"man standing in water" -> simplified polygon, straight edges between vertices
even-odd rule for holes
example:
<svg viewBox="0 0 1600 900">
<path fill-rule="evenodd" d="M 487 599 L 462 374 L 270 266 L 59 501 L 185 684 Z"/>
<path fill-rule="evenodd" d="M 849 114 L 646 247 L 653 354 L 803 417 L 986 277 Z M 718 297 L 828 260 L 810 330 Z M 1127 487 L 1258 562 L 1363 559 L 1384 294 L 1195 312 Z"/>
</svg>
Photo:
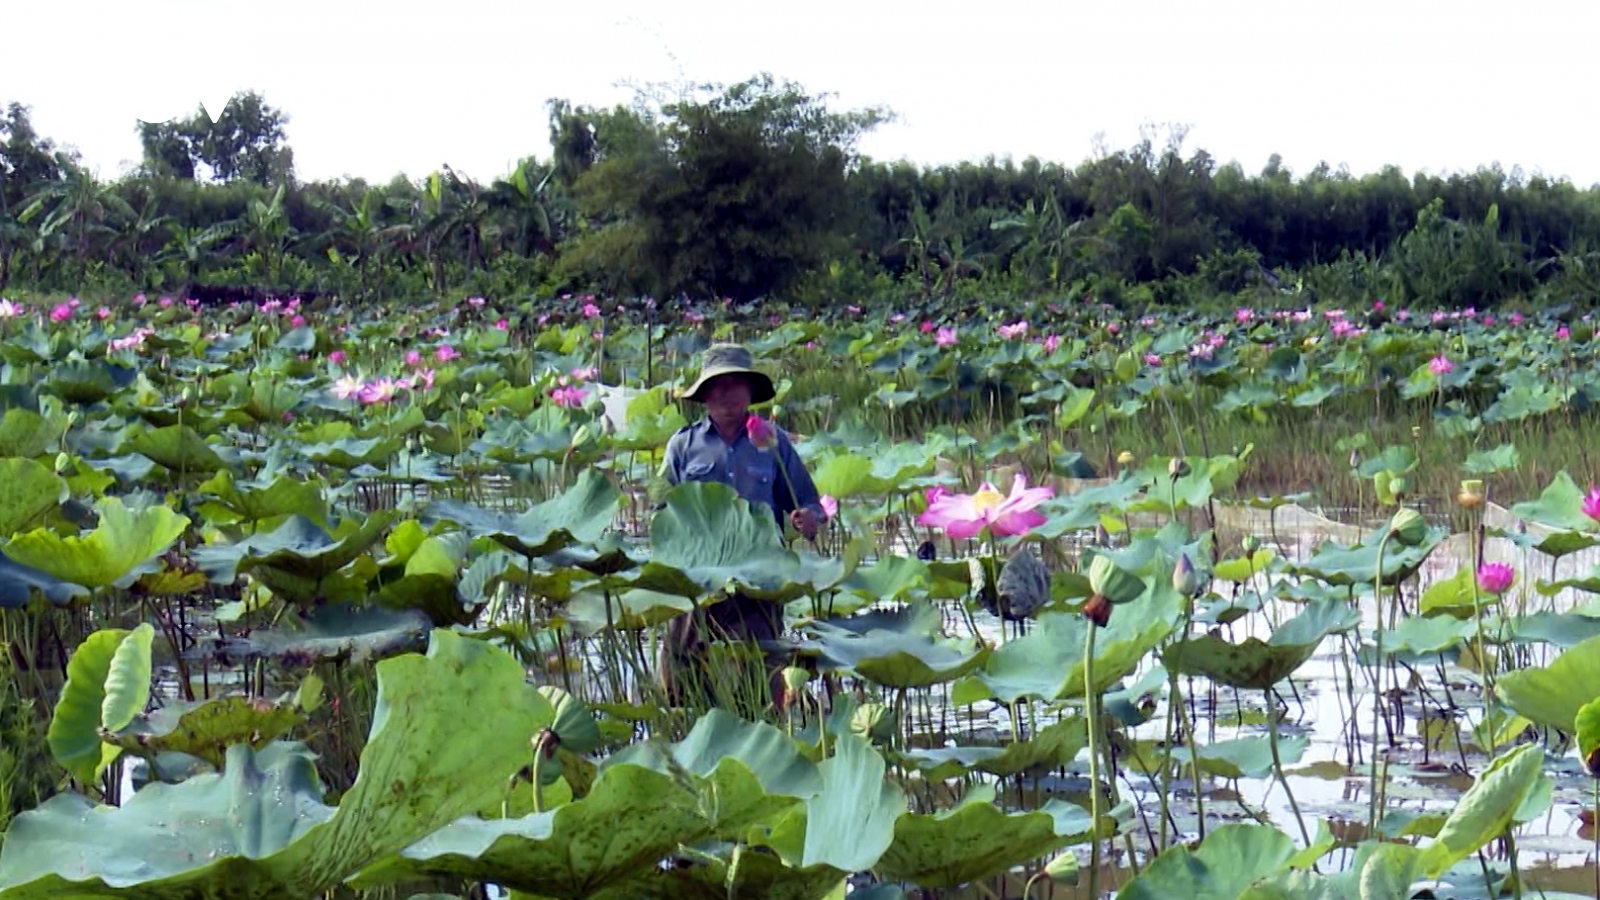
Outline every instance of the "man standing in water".
<svg viewBox="0 0 1600 900">
<path fill-rule="evenodd" d="M 679 394 L 680 398 L 705 404 L 706 417 L 677 431 L 667 443 L 662 471 L 669 484 L 678 485 L 686 481 L 719 482 L 732 486 L 751 506 L 764 505 L 772 511 L 779 530 L 787 521 L 805 538 L 813 541 L 824 516 L 815 484 L 783 430 L 774 427 L 775 446 L 759 448 L 746 429 L 751 405 L 768 402 L 776 396 L 771 378 L 754 368 L 750 352 L 738 344 L 714 344 L 705 350 L 699 378 Z M 777 604 L 737 593 L 724 600 L 682 616 L 670 623 L 660 659 L 661 676 L 671 701 L 682 702 L 689 685 L 704 684 L 711 672 L 706 659 L 708 637 L 740 642 L 774 640 L 781 631 L 782 608 Z M 770 656 L 766 659 L 773 700 L 777 699 L 783 685 L 778 670 L 784 661 Z"/>
</svg>

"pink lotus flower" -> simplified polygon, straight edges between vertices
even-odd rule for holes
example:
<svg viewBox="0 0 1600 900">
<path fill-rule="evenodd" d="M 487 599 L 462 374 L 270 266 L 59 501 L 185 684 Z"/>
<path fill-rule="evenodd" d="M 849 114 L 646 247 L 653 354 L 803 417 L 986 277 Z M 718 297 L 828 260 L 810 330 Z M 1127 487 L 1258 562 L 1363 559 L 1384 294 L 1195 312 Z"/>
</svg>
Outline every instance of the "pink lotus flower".
<svg viewBox="0 0 1600 900">
<path fill-rule="evenodd" d="M 1255 316 L 1254 310 L 1248 308 L 1236 308 L 1235 319 L 1236 323 L 1243 324 L 1250 322 Z"/>
<path fill-rule="evenodd" d="M 574 368 L 569 372 L 570 376 L 577 381 L 591 381 L 595 379 L 598 373 L 596 367 L 592 366 Z"/>
<path fill-rule="evenodd" d="M 900 324 L 904 322 L 906 318 L 904 314 L 896 313 L 891 316 L 889 320 L 891 324 Z M 773 324 L 778 324 L 778 317 L 774 316 L 774 320 Z"/>
<path fill-rule="evenodd" d="M 836 518 L 838 511 L 838 501 L 830 495 L 823 494 L 819 499 L 819 503 L 826 518 L 831 519 Z"/>
<path fill-rule="evenodd" d="M 950 496 L 951 492 L 947 488 L 942 485 L 935 485 L 925 489 L 924 494 L 924 500 L 930 507 L 941 499 Z"/>
<path fill-rule="evenodd" d="M 1120 325 L 1115 322 L 1107 323 L 1106 330 L 1110 335 L 1117 335 L 1120 331 Z"/>
<path fill-rule="evenodd" d="M 21 304 L 14 303 L 7 299 L 0 298 L 0 318 L 11 318 L 19 316 L 25 313 L 25 307 Z"/>
<path fill-rule="evenodd" d="M 1021 535 L 1044 523 L 1047 517 L 1032 510 L 1055 494 L 1052 487 L 1028 488 L 1026 478 L 1019 472 L 1015 477 L 1010 496 L 1003 495 L 988 482 L 983 483 L 978 491 L 970 495 L 950 494 L 931 501 L 928 510 L 918 518 L 917 523 L 943 529 L 950 538 L 961 539 L 975 537 L 986 530 L 995 536 Z"/>
<path fill-rule="evenodd" d="M 940 327 L 937 332 L 935 339 L 936 345 L 940 347 L 947 347 L 956 345 L 958 341 L 956 329 L 949 327 Z"/>
<path fill-rule="evenodd" d="M 1558 340 L 1567 340 L 1570 336 L 1570 331 L 1568 327 L 1563 325 L 1557 328 L 1555 335 Z"/>
<path fill-rule="evenodd" d="M 1024 321 L 1020 321 L 1002 325 L 997 328 L 998 333 L 1002 338 L 1009 339 L 1014 339 L 1022 337 L 1026 335 L 1028 331 L 1028 323 Z"/>
<path fill-rule="evenodd" d="M 161 297 L 158 302 L 158 304 L 162 309 L 169 308 L 175 303 L 172 297 Z"/>
<path fill-rule="evenodd" d="M 290 323 L 291 327 L 296 328 L 306 327 L 307 321 L 303 315 L 296 314 L 291 318 Z"/>
<path fill-rule="evenodd" d="M 495 327 L 499 330 L 509 330 L 509 325 L 508 320 L 502 318 L 496 322 Z"/>
<path fill-rule="evenodd" d="M 1374 301 L 1373 306 L 1374 311 L 1381 311 L 1385 309 L 1385 302 L 1380 299 Z"/>
<path fill-rule="evenodd" d="M 112 310 L 108 307 L 102 306 L 96 311 L 97 318 L 103 321 L 110 318 L 112 314 Z"/>
<path fill-rule="evenodd" d="M 777 446 L 778 439 L 775 430 L 771 423 L 754 414 L 750 414 L 747 418 L 745 425 L 746 434 L 753 445 L 762 450 L 768 450 Z"/>
<path fill-rule="evenodd" d="M 1450 373 L 1455 368 L 1453 363 L 1447 356 L 1441 355 L 1431 359 L 1429 363 L 1429 370 L 1436 376 L 1441 376 Z"/>
<path fill-rule="evenodd" d="M 435 374 L 434 369 L 419 369 L 413 377 L 404 381 L 404 385 L 408 390 L 430 389 L 434 386 Z"/>
<path fill-rule="evenodd" d="M 415 350 L 406 352 L 405 359 L 406 364 L 413 367 L 419 365 L 421 361 L 421 355 L 419 351 Z"/>
<path fill-rule="evenodd" d="M 1059 335 L 1051 334 L 1044 339 L 1043 344 L 1044 350 L 1048 353 L 1055 353 L 1058 348 L 1060 343 Z"/>
<path fill-rule="evenodd" d="M 329 353 L 329 361 L 336 365 L 343 365 L 346 361 L 346 355 L 344 351 L 340 350 L 335 350 Z"/>
<path fill-rule="evenodd" d="M 1514 569 L 1509 565 L 1504 563 L 1490 562 L 1480 566 L 1477 572 L 1477 581 L 1480 589 L 1492 594 L 1499 595 L 1504 594 L 1512 585 L 1515 575 Z"/>
<path fill-rule="evenodd" d="M 699 323 L 704 321 L 704 315 L 693 311 L 687 311 L 683 314 L 686 321 L 692 323 Z"/>
<path fill-rule="evenodd" d="M 1508 318 L 1512 325 L 1522 325 L 1526 318 L 1519 312 L 1513 311 Z"/>
<path fill-rule="evenodd" d="M 549 397 L 559 406 L 571 408 L 581 407 L 585 400 L 586 396 L 584 389 L 575 385 L 559 387 L 551 391 Z"/>
<path fill-rule="evenodd" d="M 591 302 L 585 304 L 582 308 L 582 313 L 585 318 L 596 318 L 600 316 L 601 312 L 600 308 L 595 304 Z"/>
<path fill-rule="evenodd" d="M 359 397 L 362 391 L 363 383 L 352 375 L 347 375 L 334 382 L 329 392 L 336 398 L 343 400 Z"/>
<path fill-rule="evenodd" d="M 929 320 L 925 320 L 920 325 L 920 331 L 925 334 L 934 332 L 937 327 L 933 321 Z"/>
<path fill-rule="evenodd" d="M 1159 355 L 1152 353 L 1145 355 L 1144 360 L 1146 364 L 1155 367 L 1160 367 L 1162 364 L 1162 359 Z"/>
<path fill-rule="evenodd" d="M 484 306 L 486 302 L 485 298 L 476 296 L 467 299 L 468 305 L 474 307 L 480 307 Z"/>
<path fill-rule="evenodd" d="M 1591 485 L 1581 504 L 1581 511 L 1590 518 L 1600 522 L 1600 488 Z"/>
<path fill-rule="evenodd" d="M 386 377 L 363 384 L 360 389 L 358 395 L 361 402 L 368 405 L 380 404 L 390 402 L 395 398 L 402 386 L 395 378 Z"/>
<path fill-rule="evenodd" d="M 52 321 L 57 323 L 65 321 L 71 318 L 72 314 L 72 308 L 69 304 L 63 303 L 55 306 L 50 312 L 49 317 Z"/>
</svg>

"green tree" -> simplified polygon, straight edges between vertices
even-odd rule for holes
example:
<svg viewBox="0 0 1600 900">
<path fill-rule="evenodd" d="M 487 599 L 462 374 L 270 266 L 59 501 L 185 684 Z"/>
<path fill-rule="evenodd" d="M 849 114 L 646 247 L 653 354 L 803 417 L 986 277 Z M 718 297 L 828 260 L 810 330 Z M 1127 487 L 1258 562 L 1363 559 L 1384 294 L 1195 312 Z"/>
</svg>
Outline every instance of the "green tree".
<svg viewBox="0 0 1600 900">
<path fill-rule="evenodd" d="M 862 134 L 888 118 L 882 109 L 831 112 L 823 98 L 764 74 L 700 100 L 692 95 L 718 91 L 719 86 L 702 86 L 675 101 L 660 104 L 658 117 L 647 110 L 635 111 L 637 128 L 617 128 L 616 115 L 608 123 L 615 136 L 593 128 L 594 146 L 582 145 L 583 124 L 566 121 L 568 144 L 558 143 L 558 162 L 569 153 L 568 169 L 582 168 L 572 188 L 584 214 L 601 221 L 572 248 L 569 270 L 601 278 L 613 272 L 613 287 L 666 296 L 685 294 L 752 299 L 783 290 L 808 270 L 824 264 L 848 246 L 846 228 L 850 218 L 848 180 L 857 163 L 855 144 Z"/>
<path fill-rule="evenodd" d="M 287 113 L 269 105 L 261 94 L 247 90 L 234 96 L 214 123 L 202 106 L 187 118 L 160 123 L 137 122 L 144 158 L 144 170 L 149 174 L 192 180 L 208 169 L 212 180 L 223 182 L 241 180 L 268 187 L 293 182 L 293 152 L 287 145 L 284 127 L 289 121 Z"/>
</svg>

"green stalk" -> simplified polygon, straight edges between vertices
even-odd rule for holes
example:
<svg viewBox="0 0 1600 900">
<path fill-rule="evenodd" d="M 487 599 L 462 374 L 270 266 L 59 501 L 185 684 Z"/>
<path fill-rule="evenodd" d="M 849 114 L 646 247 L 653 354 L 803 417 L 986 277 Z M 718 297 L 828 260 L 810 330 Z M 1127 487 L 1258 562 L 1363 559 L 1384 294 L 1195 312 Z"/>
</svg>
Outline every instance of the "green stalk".
<svg viewBox="0 0 1600 900">
<path fill-rule="evenodd" d="M 1382 700 L 1383 635 L 1384 631 L 1382 597 L 1384 556 L 1388 542 L 1393 533 L 1393 528 L 1386 530 L 1378 546 L 1374 587 L 1376 621 L 1375 626 L 1376 662 L 1377 669 L 1374 674 L 1374 701 L 1373 728 L 1371 737 L 1370 782 L 1368 835 L 1375 835 L 1377 830 L 1379 802 L 1379 760 L 1378 753 L 1379 731 L 1381 727 Z"/>
<path fill-rule="evenodd" d="M 1088 897 L 1099 897 L 1098 882 L 1101 849 L 1098 831 L 1100 816 L 1099 788 L 1098 719 L 1096 712 L 1099 697 L 1095 685 L 1093 666 L 1096 633 L 1099 626 L 1091 620 L 1088 625 L 1085 647 L 1084 669 L 1085 687 L 1085 701 L 1088 739 L 1091 826 L 1093 837 L 1089 878 Z"/>
</svg>

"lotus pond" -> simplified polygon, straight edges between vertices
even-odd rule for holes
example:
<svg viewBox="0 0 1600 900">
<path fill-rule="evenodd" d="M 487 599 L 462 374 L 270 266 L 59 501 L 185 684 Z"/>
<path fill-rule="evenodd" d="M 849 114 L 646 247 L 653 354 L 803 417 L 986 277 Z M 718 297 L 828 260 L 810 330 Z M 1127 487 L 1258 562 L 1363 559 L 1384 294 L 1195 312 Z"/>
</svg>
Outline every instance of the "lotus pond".
<svg viewBox="0 0 1600 900">
<path fill-rule="evenodd" d="M 0 301 L 0 668 L 0 899 L 58 897 L 856 897 L 1405 897 L 1595 896 L 1600 835 L 1600 499 L 1586 445 L 1600 427 L 1593 327 L 1576 315 L 1312 309 L 1126 313 L 1090 303 L 1028 303 L 986 312 L 925 307 L 819 316 L 719 304 L 673 310 L 581 298 L 517 305 L 480 299 L 379 309 L 288 302 L 218 307 L 140 297 L 102 306 L 60 297 Z M 671 399 L 713 339 L 745 341 L 779 383 L 769 416 L 791 432 L 831 511 L 817 542 L 781 535 L 720 484 L 663 485 L 656 473 L 667 438 L 695 412 Z M 772 698 L 751 647 L 712 645 L 712 678 L 684 704 L 668 703 L 656 662 L 666 626 L 737 591 L 785 608 L 783 692 Z M 1048 568 L 1048 593 L 1017 607 L 1004 572 L 1025 551 Z"/>
</svg>

